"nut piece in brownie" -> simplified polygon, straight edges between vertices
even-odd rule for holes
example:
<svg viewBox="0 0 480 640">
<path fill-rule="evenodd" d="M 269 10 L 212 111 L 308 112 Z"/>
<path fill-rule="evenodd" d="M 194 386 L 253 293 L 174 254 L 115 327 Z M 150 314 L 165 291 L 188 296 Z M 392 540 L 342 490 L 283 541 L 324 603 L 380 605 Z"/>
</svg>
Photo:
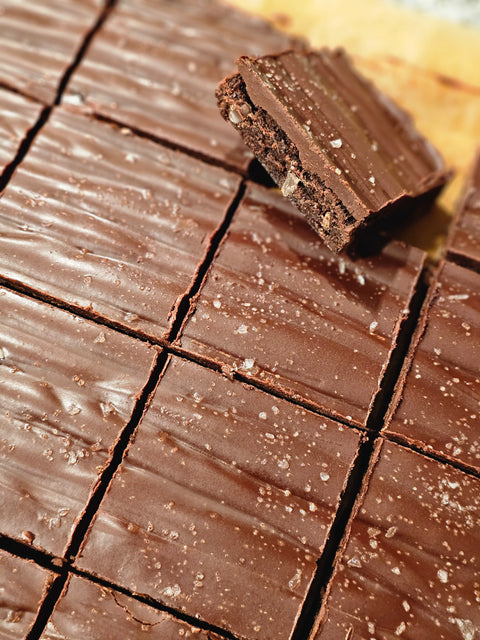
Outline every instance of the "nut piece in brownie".
<svg viewBox="0 0 480 640">
<path fill-rule="evenodd" d="M 216 92 L 221 114 L 236 127 L 247 145 L 265 167 L 282 191 L 302 212 L 310 223 L 333 251 L 340 251 L 349 244 L 360 229 L 392 213 L 399 214 L 407 211 L 420 196 L 433 195 L 443 186 L 448 175 L 441 157 L 428 141 L 417 132 L 409 116 L 365 79 L 359 75 L 342 49 L 317 51 L 287 52 L 255 59 L 244 56 L 237 61 L 239 73 L 224 80 Z"/>
<path fill-rule="evenodd" d="M 421 322 L 417 330 L 417 338 L 414 342 L 397 385 L 394 398 L 388 414 L 387 431 L 397 437 L 425 450 L 435 452 L 480 471 L 480 433 L 479 429 L 480 381 L 480 274 L 446 261 L 441 267 Z"/>
<path fill-rule="evenodd" d="M 314 640 L 352 640 L 395 639 L 424 640 L 431 637 L 440 640 L 473 640 L 480 625 L 478 569 L 480 558 L 478 539 L 478 516 L 480 508 L 480 479 L 392 443 L 384 442 L 377 465 L 374 470 L 364 502 L 354 520 L 344 554 L 332 582 L 329 597 L 321 612 L 320 628 Z"/>
<path fill-rule="evenodd" d="M 458 264 L 480 271 L 480 148 L 475 159 L 465 188 L 463 197 L 458 209 L 447 244 L 447 257 Z"/>
</svg>

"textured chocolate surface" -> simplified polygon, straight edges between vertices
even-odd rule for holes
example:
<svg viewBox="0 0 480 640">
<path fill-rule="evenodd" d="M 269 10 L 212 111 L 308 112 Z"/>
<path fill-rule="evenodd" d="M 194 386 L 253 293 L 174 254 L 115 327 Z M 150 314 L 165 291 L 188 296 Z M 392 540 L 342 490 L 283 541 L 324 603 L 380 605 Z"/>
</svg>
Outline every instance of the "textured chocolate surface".
<svg viewBox="0 0 480 640">
<path fill-rule="evenodd" d="M 41 636 L 41 640 L 77 640 L 81 638 L 85 640 L 119 640 L 184 640 L 188 639 L 201 640 L 220 640 L 219 636 L 192 626 L 166 613 L 144 604 L 119 592 L 93 583 L 73 575 L 62 598 L 56 606 L 44 632 Z"/>
<path fill-rule="evenodd" d="M 93 27 L 103 8 L 103 2 L 99 0 L 83 0 L 79 2 L 72 0 L 45 0 L 40 3 L 35 0 L 2 0 L 0 20 L 0 82 L 40 100 L 46 103 L 53 103 L 61 78 L 73 61 L 89 30 Z"/>
<path fill-rule="evenodd" d="M 0 179 L 5 168 L 13 161 L 18 150 L 22 142 L 30 129 L 35 123 L 40 114 L 42 107 L 41 105 L 19 95 L 0 88 L 0 111 L 2 115 L 0 122 Z"/>
<path fill-rule="evenodd" d="M 151 142 L 124 133 L 119 129 L 58 108 L 39 136 L 5 191 L 0 212 L 0 274 L 28 285 L 40 291 L 136 329 L 161 338 L 168 329 L 177 303 L 192 282 L 198 266 L 209 246 L 209 237 L 221 223 L 239 184 L 239 178 L 179 153 L 165 149 Z"/>
<path fill-rule="evenodd" d="M 49 577 L 51 573 L 28 561 L 18 558 L 0 550 L 0 640 L 18 640 L 25 637 L 33 622 Z"/>
<path fill-rule="evenodd" d="M 214 0 L 199 0 L 192 2 L 185 0 L 120 0 L 104 27 L 97 36 L 71 82 L 65 100 L 83 105 L 88 109 L 169 141 L 182 147 L 214 158 L 229 165 L 245 170 L 252 156 L 236 135 L 219 117 L 215 102 L 214 91 L 220 79 L 234 70 L 234 61 L 239 55 L 246 54 L 255 56 L 289 47 L 294 40 L 272 28 L 263 20 L 243 13 L 228 5 Z"/>
<path fill-rule="evenodd" d="M 289 638 L 327 535 L 350 466 L 356 454 L 359 437 L 355 431 L 322 418 L 196 365 L 174 359 L 157 389 L 156 396 L 141 425 L 133 445 L 102 506 L 78 561 L 79 567 L 116 581 L 135 592 L 146 593 L 162 602 L 246 638 Z M 122 548 L 121 556 L 106 550 Z"/>
<path fill-rule="evenodd" d="M 323 614 L 327 619 L 317 636 L 318 640 L 369 640 L 373 638 L 421 640 L 436 638 L 440 640 L 473 640 L 480 625 L 480 600 L 478 576 L 480 557 L 478 534 L 480 507 L 480 479 L 385 441 L 362 508 L 354 521 L 346 549 Z"/>
<path fill-rule="evenodd" d="M 364 425 L 416 285 L 424 257 L 422 251 L 396 243 L 389 244 L 376 257 L 354 260 L 333 255 L 288 201 L 277 193 L 252 185 L 235 216 L 224 244 L 205 285 L 193 316 L 183 332 L 182 347 L 222 363 L 225 370 L 237 370 L 247 376 L 266 383 L 278 390 L 307 400 L 329 413 L 360 425 Z"/>
<path fill-rule="evenodd" d="M 447 243 L 447 258 L 462 265 L 480 271 L 480 150 L 478 150 L 471 172 L 466 184 L 463 198 L 459 206 Z"/>
<path fill-rule="evenodd" d="M 318 52 L 290 52 L 256 59 L 243 56 L 237 61 L 240 76 L 231 77 L 219 88 L 218 95 L 222 115 L 237 127 L 245 141 L 282 189 L 283 194 L 293 201 L 333 250 L 340 250 L 350 242 L 355 229 L 404 200 L 407 208 L 412 206 L 412 199 L 437 188 L 445 182 L 446 174 L 442 159 L 429 143 L 415 129 L 409 116 L 358 74 L 343 51 L 323 49 Z"/>
<path fill-rule="evenodd" d="M 447 262 L 442 267 L 438 275 L 438 282 L 426 314 L 423 319 L 423 332 L 412 349 L 397 387 L 387 423 L 387 431 L 405 438 L 409 442 L 467 464 L 480 470 L 480 427 L 480 275 L 464 268 Z"/>
<path fill-rule="evenodd" d="M 110 448 L 129 419 L 136 399 L 148 377 L 155 350 L 141 343 L 67 313 L 5 290 L 0 290 L 0 395 L 2 399 L 0 418 L 0 532 L 61 556 L 68 540 L 74 523 L 108 459 Z"/>
</svg>

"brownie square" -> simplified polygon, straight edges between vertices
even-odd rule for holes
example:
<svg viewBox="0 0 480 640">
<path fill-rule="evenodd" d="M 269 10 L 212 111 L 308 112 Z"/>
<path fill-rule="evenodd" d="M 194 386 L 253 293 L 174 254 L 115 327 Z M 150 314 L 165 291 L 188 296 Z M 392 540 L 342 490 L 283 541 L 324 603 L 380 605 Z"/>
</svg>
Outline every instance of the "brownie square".
<svg viewBox="0 0 480 640">
<path fill-rule="evenodd" d="M 389 442 L 384 443 L 363 503 L 353 523 L 341 563 L 336 571 L 327 601 L 322 611 L 320 628 L 314 640 L 368 640 L 372 638 L 422 640 L 433 637 L 442 640 L 473 640 L 480 623 L 478 568 L 480 560 L 480 548 L 478 544 L 478 528 L 480 508 L 480 479 Z"/>
<path fill-rule="evenodd" d="M 48 584 L 54 574 L 29 561 L 21 559 L 0 549 L 0 640 L 15 640 L 26 637 L 28 632 L 34 621 Z"/>
<path fill-rule="evenodd" d="M 397 339 L 423 267 L 424 253 L 417 249 L 392 241 L 377 255 L 356 260 L 333 255 L 293 206 L 279 194 L 251 184 L 229 228 L 228 236 L 215 262 L 200 296 L 194 313 L 184 330 L 181 347 L 193 354 L 208 358 L 223 367 L 226 373 L 238 372 L 275 390 L 309 403 L 323 412 L 364 427 Z"/>
<path fill-rule="evenodd" d="M 2 117 L 0 121 L 0 186 L 2 183 L 2 176 L 5 169 L 13 162 L 21 144 L 28 134 L 40 115 L 42 109 L 42 105 L 15 93 L 11 92 L 0 87 L 0 110 L 2 113 Z"/>
<path fill-rule="evenodd" d="M 0 61 L 0 82 L 45 103 L 53 103 L 56 97 L 60 81 L 67 70 L 74 61 L 77 53 L 89 32 L 101 14 L 104 4 L 101 0 L 83 0 L 79 2 L 72 0 L 2 0 L 2 12 L 0 22 L 0 48 L 2 55 Z"/>
<path fill-rule="evenodd" d="M 81 637 L 85 640 L 97 640 L 101 637 L 105 640 L 144 640 L 188 640 L 220 640 L 220 636 L 210 631 L 205 631 L 176 618 L 166 612 L 156 609 L 115 590 L 72 575 L 41 636 L 41 640 L 77 640 Z"/>
<path fill-rule="evenodd" d="M 102 29 L 97 35 L 69 85 L 64 100 L 165 140 L 172 144 L 244 171 L 253 157 L 235 133 L 219 116 L 214 94 L 218 82 L 233 69 L 234 61 L 241 54 L 258 55 L 292 46 L 293 39 L 269 26 L 266 21 L 214 0 L 175 0 L 120 0 Z"/>
<path fill-rule="evenodd" d="M 239 73 L 224 80 L 216 92 L 222 116 L 234 125 L 248 146 L 280 187 L 283 194 L 294 203 L 329 247 L 336 253 L 351 244 L 360 231 L 374 222 L 383 224 L 393 214 L 404 215 L 415 206 L 415 201 L 436 195 L 447 179 L 447 171 L 439 153 L 414 127 L 411 117 L 359 73 L 343 49 L 324 49 L 317 50 L 291 51 L 254 58 L 244 55 L 236 61 Z"/>
<path fill-rule="evenodd" d="M 480 149 L 475 158 L 465 186 L 463 196 L 458 208 L 447 242 L 446 252 L 447 258 L 463 266 L 468 267 L 480 272 Z"/>
<path fill-rule="evenodd" d="M 197 618 L 228 631 L 241 638 L 290 638 L 326 539 L 359 444 L 357 431 L 316 415 L 263 392 L 232 381 L 209 369 L 174 358 L 159 384 L 156 394 L 138 430 L 135 440 L 108 491 L 77 562 L 78 567 Z"/>
<path fill-rule="evenodd" d="M 37 138 L 24 161 L 15 173 L 3 195 L 0 222 L 0 275 L 99 316 L 159 338 L 168 333 L 180 300 L 192 284 L 198 267 L 208 250 L 210 237 L 221 223 L 239 185 L 239 178 L 184 155 L 131 135 L 123 130 L 58 108 Z"/>
<path fill-rule="evenodd" d="M 62 556 L 77 520 L 109 459 L 111 449 L 130 418 L 137 397 L 148 378 L 156 351 L 144 344 L 60 310 L 16 294 L 5 289 L 0 289 L 0 395 L 2 399 L 0 418 L 0 483 L 2 490 L 0 501 L 0 532 L 58 556 Z"/>
<path fill-rule="evenodd" d="M 396 388 L 395 395 L 387 416 L 386 431 L 430 452 L 438 453 L 480 471 L 480 431 L 479 427 L 480 377 L 480 275 L 457 265 L 446 262 L 441 266 L 413 344 Z"/>
</svg>

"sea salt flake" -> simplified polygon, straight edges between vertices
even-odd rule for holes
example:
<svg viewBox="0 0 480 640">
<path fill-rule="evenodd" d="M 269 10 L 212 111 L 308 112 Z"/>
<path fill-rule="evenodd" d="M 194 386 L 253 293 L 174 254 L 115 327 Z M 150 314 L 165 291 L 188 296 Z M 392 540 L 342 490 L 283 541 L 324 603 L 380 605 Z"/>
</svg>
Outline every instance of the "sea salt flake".
<svg viewBox="0 0 480 640">
<path fill-rule="evenodd" d="M 406 629 L 406 625 L 405 622 L 401 622 L 398 626 L 395 631 L 395 635 L 399 636 L 403 634 L 403 633 Z"/>
<path fill-rule="evenodd" d="M 463 638 L 463 640 L 474 640 L 475 636 L 475 630 L 476 632 L 475 625 L 469 619 L 465 619 L 455 618 L 455 622 L 456 622 L 459 628 Z"/>
<path fill-rule="evenodd" d="M 343 143 L 341 138 L 338 138 L 330 141 L 330 145 L 334 148 L 341 148 Z"/>
<path fill-rule="evenodd" d="M 300 180 L 293 172 L 289 171 L 285 179 L 281 188 L 282 194 L 287 197 L 293 194 L 296 189 L 298 184 Z"/>
<path fill-rule="evenodd" d="M 448 581 L 448 572 L 442 569 L 440 569 L 439 571 L 438 569 L 437 576 L 441 583 L 447 583 Z"/>
</svg>

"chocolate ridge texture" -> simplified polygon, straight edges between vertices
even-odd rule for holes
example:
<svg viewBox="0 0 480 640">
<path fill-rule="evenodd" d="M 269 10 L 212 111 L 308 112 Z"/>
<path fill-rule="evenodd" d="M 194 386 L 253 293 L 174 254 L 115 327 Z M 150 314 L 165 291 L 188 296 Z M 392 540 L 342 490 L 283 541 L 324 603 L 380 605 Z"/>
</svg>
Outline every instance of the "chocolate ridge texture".
<svg viewBox="0 0 480 640">
<path fill-rule="evenodd" d="M 325 48 L 318 51 L 291 51 L 255 59 L 244 56 L 237 61 L 239 73 L 225 80 L 216 91 L 222 116 L 238 129 L 244 140 L 280 187 L 283 194 L 293 201 L 333 251 L 339 251 L 348 246 L 359 229 L 394 211 L 398 214 L 412 207 L 416 199 L 435 194 L 445 183 L 448 173 L 438 152 L 414 127 L 411 118 L 388 98 L 357 73 L 347 55 L 342 49 L 330 50 Z"/>
</svg>

